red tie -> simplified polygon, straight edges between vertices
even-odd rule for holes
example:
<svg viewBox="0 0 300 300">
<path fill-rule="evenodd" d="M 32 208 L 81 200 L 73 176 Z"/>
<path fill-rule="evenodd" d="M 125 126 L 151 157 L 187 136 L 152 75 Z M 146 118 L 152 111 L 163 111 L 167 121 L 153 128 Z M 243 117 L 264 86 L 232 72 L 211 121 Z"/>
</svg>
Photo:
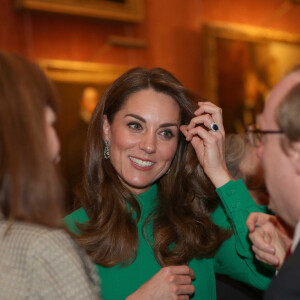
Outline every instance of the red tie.
<svg viewBox="0 0 300 300">
<path fill-rule="evenodd" d="M 285 257 L 284 261 L 285 260 L 291 255 L 291 246 L 290 246 L 287 251 Z"/>
</svg>

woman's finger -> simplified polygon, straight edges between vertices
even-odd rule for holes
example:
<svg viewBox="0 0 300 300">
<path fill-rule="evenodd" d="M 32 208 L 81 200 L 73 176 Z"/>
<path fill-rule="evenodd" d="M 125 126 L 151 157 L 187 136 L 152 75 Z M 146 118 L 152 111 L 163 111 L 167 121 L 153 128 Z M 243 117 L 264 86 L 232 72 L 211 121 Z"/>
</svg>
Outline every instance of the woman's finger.
<svg viewBox="0 0 300 300">
<path fill-rule="evenodd" d="M 191 295 L 195 293 L 195 287 L 192 285 L 180 285 L 179 284 L 178 289 L 177 295 Z"/>
<path fill-rule="evenodd" d="M 180 128 L 181 133 L 182 132 L 185 137 L 186 137 L 188 133 L 187 126 L 188 125 L 181 125 Z"/>
<path fill-rule="evenodd" d="M 193 270 L 186 265 L 182 265 L 180 266 L 172 266 L 164 268 L 167 269 L 170 273 L 178 275 L 188 275 L 193 279 L 195 279 L 195 274 Z"/>
<path fill-rule="evenodd" d="M 223 123 L 222 113 L 222 109 L 212 103 L 208 102 L 199 102 L 199 108 L 194 112 L 196 116 L 198 116 L 204 114 L 211 114 L 213 121 L 220 127 L 218 128 L 224 130 Z"/>
<path fill-rule="evenodd" d="M 173 283 L 181 285 L 190 285 L 192 283 L 192 279 L 190 275 L 174 275 L 170 280 L 171 283 Z"/>
<path fill-rule="evenodd" d="M 186 139 L 187 141 L 191 141 L 194 136 L 197 136 L 204 140 L 208 142 L 214 142 L 219 139 L 222 139 L 222 133 L 218 131 L 216 132 L 208 131 L 205 129 L 199 126 L 193 128 L 186 133 Z"/>
<path fill-rule="evenodd" d="M 214 123 L 214 120 L 213 120 L 211 115 L 209 114 L 202 114 L 204 115 L 197 116 L 192 119 L 191 120 L 187 128 L 189 130 L 199 125 L 204 124 L 208 130 L 209 128 L 210 130 L 210 124 Z"/>
</svg>

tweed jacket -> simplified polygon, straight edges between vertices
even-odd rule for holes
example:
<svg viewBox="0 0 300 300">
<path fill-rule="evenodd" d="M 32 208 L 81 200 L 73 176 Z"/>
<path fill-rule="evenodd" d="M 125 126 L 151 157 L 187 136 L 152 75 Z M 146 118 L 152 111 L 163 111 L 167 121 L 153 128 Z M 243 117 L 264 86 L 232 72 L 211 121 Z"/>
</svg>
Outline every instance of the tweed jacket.
<svg viewBox="0 0 300 300">
<path fill-rule="evenodd" d="M 79 299 L 99 299 L 99 280 L 93 265 L 88 258 L 85 253 L 72 239 L 64 230 L 50 229 L 42 226 L 20 222 L 14 222 L 11 228 L 7 231 L 8 222 L 4 220 L 0 220 L 0 299 L 5 300 L 32 299 Z"/>
</svg>

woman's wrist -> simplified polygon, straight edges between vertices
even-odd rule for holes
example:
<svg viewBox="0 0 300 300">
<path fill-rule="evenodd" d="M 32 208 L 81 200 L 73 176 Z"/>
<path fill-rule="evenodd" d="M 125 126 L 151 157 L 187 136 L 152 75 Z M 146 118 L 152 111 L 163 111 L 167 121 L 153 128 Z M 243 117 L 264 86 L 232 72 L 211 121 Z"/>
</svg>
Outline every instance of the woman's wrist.
<svg viewBox="0 0 300 300">
<path fill-rule="evenodd" d="M 140 288 L 135 291 L 135 292 L 128 296 L 125 300 L 134 300 L 145 299 L 147 298 L 143 298 L 146 296 L 142 296 L 140 292 L 141 286 Z"/>
<path fill-rule="evenodd" d="M 217 173 L 217 175 L 213 176 L 210 178 L 216 189 L 224 185 L 233 179 L 228 170 L 222 170 L 222 171 Z"/>
<path fill-rule="evenodd" d="M 137 300 L 138 299 L 135 295 L 135 293 L 132 294 L 125 298 L 127 299 L 124 300 Z"/>
</svg>

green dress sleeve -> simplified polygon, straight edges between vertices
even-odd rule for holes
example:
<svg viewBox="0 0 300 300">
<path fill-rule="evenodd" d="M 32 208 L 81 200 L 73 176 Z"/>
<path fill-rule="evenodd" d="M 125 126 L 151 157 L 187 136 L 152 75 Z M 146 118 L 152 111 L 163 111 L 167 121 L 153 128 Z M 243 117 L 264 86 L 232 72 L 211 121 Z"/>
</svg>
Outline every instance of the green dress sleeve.
<svg viewBox="0 0 300 300">
<path fill-rule="evenodd" d="M 226 275 L 234 279 L 241 281 L 261 290 L 265 290 L 268 286 L 274 274 L 275 270 L 255 259 L 254 253 L 251 248 L 251 242 L 248 237 L 248 230 L 245 224 L 248 216 L 252 212 L 259 212 L 270 213 L 266 206 L 260 206 L 256 204 L 247 190 L 242 180 L 231 181 L 216 190 L 221 200 L 222 204 L 215 211 L 212 216 L 214 223 L 225 229 L 233 230 L 232 236 L 222 244 L 214 259 L 214 264 L 215 272 Z"/>
<path fill-rule="evenodd" d="M 82 224 L 89 221 L 89 218 L 84 208 L 82 207 L 78 209 L 69 214 L 70 215 L 65 216 L 63 220 L 68 230 L 73 233 L 77 235 L 80 235 L 81 233 L 80 229 L 78 228 L 77 224 Z"/>
</svg>

